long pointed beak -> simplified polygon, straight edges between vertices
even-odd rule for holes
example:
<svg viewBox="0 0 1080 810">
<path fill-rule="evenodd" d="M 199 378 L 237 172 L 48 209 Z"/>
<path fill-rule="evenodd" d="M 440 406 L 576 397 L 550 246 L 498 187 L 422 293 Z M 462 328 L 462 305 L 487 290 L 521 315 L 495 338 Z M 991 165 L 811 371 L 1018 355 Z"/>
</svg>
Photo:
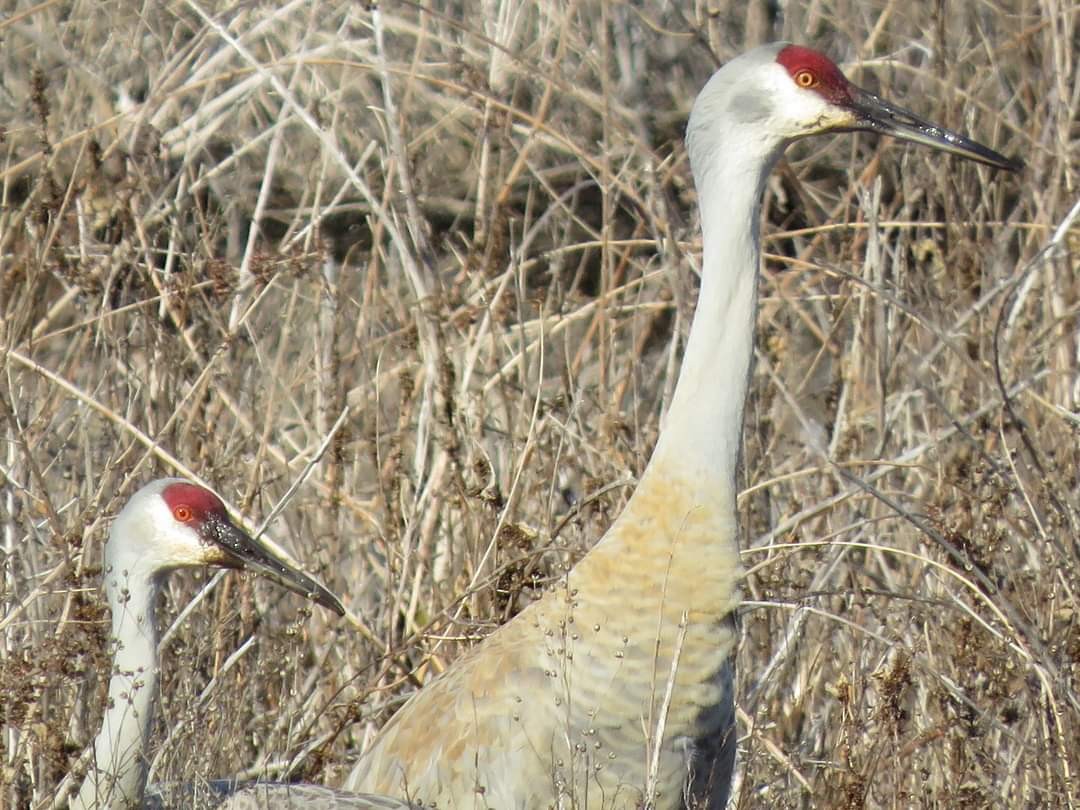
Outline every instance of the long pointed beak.
<svg viewBox="0 0 1080 810">
<path fill-rule="evenodd" d="M 225 567 L 250 569 L 266 576 L 289 590 L 309 598 L 342 617 L 347 613 L 339 599 L 327 589 L 302 571 L 284 562 L 271 552 L 267 545 L 252 538 L 226 517 L 211 515 L 203 522 L 202 535 L 220 551 L 221 557 L 214 561 Z"/>
<path fill-rule="evenodd" d="M 1017 159 L 1008 158 L 981 144 L 926 120 L 909 111 L 894 105 L 866 91 L 850 85 L 851 102 L 847 105 L 857 119 L 851 129 L 871 131 L 926 145 L 976 161 L 992 167 L 1012 171 L 1020 171 L 1023 167 L 1023 162 Z"/>
</svg>

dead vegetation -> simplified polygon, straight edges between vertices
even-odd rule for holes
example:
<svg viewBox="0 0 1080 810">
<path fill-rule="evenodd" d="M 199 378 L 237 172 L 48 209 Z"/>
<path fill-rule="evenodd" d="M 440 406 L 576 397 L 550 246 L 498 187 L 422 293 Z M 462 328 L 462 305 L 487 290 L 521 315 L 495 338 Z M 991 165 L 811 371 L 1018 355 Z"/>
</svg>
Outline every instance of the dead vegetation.
<svg viewBox="0 0 1080 810">
<path fill-rule="evenodd" d="M 366 619 L 377 641 L 236 575 L 173 584 L 169 604 L 203 599 L 168 628 L 154 780 L 193 779 L 235 773 L 337 784 L 367 739 L 407 696 L 582 555 L 624 503 L 653 446 L 693 308 L 699 234 L 681 134 L 692 98 L 718 63 L 763 40 L 789 38 L 827 50 L 858 83 L 1028 162 L 1019 178 L 866 136 L 819 139 L 796 146 L 768 184 L 758 352 L 745 432 L 742 508 L 747 603 L 742 616 L 739 808 L 1065 808 L 1080 803 L 1078 371 L 1076 10 L 1055 4 L 789 3 L 579 4 L 495 0 L 429 8 L 407 3 L 223 3 L 13 2 L 2 22 L 0 213 L 0 627 L 0 806 L 45 808 L 97 729 L 107 672 L 105 611 L 96 588 L 107 519 L 140 483 L 162 473 L 197 476 L 268 530 Z"/>
</svg>

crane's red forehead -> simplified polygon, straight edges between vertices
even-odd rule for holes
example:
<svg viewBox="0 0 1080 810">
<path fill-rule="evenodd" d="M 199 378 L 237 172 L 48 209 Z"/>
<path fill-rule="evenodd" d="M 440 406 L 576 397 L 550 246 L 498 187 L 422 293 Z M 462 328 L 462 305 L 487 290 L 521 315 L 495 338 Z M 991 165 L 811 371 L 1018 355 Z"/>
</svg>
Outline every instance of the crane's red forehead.
<svg viewBox="0 0 1080 810">
<path fill-rule="evenodd" d="M 812 49 L 796 45 L 788 45 L 778 53 L 776 61 L 786 69 L 793 79 L 801 70 L 810 71 L 818 80 L 817 86 L 813 89 L 831 103 L 842 103 L 851 100 L 850 83 L 833 61 L 821 53 Z"/>
<path fill-rule="evenodd" d="M 226 510 L 222 502 L 215 494 L 200 486 L 184 482 L 177 482 L 169 485 L 162 491 L 161 495 L 171 510 L 175 510 L 178 506 L 188 506 L 196 516 L 201 517 L 211 514 L 224 514 Z"/>
</svg>

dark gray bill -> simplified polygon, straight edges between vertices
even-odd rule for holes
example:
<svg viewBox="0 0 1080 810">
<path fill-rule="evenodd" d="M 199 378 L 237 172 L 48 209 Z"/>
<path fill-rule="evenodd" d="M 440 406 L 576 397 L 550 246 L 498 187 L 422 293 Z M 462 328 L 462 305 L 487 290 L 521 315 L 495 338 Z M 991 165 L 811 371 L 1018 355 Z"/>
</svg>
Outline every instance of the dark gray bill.
<svg viewBox="0 0 1080 810">
<path fill-rule="evenodd" d="M 201 530 L 204 537 L 220 548 L 224 556 L 222 564 L 230 567 L 250 569 L 268 577 L 284 587 L 309 598 L 340 616 L 345 616 L 345 608 L 336 596 L 305 573 L 282 562 L 263 544 L 252 538 L 226 517 L 210 514 L 203 523 Z"/>
<path fill-rule="evenodd" d="M 997 168 L 1013 171 L 1021 170 L 1024 164 L 1020 160 L 1008 158 L 993 150 L 961 135 L 941 127 L 857 87 L 851 87 L 851 109 L 859 121 L 852 129 L 871 131 L 926 145 Z"/>
</svg>

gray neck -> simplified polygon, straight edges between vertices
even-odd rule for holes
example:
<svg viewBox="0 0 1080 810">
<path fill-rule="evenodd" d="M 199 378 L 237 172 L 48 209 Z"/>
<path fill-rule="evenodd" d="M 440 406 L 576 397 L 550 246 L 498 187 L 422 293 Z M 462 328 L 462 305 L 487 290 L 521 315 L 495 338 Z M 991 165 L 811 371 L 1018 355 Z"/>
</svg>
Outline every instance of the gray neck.
<svg viewBox="0 0 1080 810">
<path fill-rule="evenodd" d="M 145 786 L 147 765 L 146 752 L 154 714 L 158 685 L 157 636 L 154 613 L 158 584 L 156 577 L 134 573 L 128 574 L 114 564 L 113 570 L 107 571 L 105 587 L 112 611 L 112 635 L 117 646 L 109 689 L 109 700 L 100 732 L 94 742 L 95 759 L 71 807 L 75 810 L 126 810 L 140 806 Z"/>
<path fill-rule="evenodd" d="M 702 145 L 691 141 L 703 234 L 701 285 L 698 303 L 684 355 L 681 372 L 650 467 L 678 469 L 704 491 L 729 497 L 734 510 L 735 474 L 739 458 L 744 405 L 748 389 L 756 311 L 756 292 L 760 260 L 759 223 L 763 185 L 782 149 L 763 155 L 759 160 L 723 161 L 723 155 L 730 154 L 721 140 Z"/>
</svg>

